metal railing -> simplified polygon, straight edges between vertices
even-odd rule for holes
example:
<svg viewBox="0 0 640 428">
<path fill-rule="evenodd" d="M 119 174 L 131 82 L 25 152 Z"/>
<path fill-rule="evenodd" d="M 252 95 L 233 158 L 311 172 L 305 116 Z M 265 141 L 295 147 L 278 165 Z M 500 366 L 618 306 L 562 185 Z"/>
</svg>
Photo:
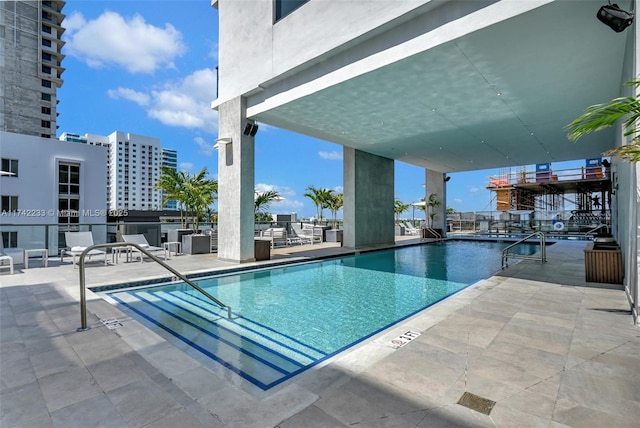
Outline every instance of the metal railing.
<svg viewBox="0 0 640 428">
<path fill-rule="evenodd" d="M 441 234 L 436 231 L 436 230 L 428 226 L 423 228 L 425 229 L 430 232 L 430 233 L 436 237 L 437 242 L 442 242 L 443 239 Z"/>
<path fill-rule="evenodd" d="M 584 234 L 584 236 L 588 236 L 594 233 L 603 228 L 607 228 L 607 232 L 609 232 L 609 225 L 605 224 L 601 224 L 588 231 Z"/>
<path fill-rule="evenodd" d="M 133 247 L 159 264 L 180 279 L 191 286 L 222 308 L 226 308 L 228 318 L 232 319 L 232 312 L 231 307 L 224 304 L 216 298 L 207 292 L 194 282 L 192 281 L 139 245 L 134 243 L 121 242 L 116 243 L 98 244 L 90 246 L 83 250 L 79 258 L 79 274 L 81 309 L 81 327 L 76 331 L 83 331 L 91 329 L 87 326 L 86 305 L 86 299 L 85 257 L 91 250 L 103 248 L 126 247 Z M 105 251 L 105 257 L 107 256 Z"/>
<path fill-rule="evenodd" d="M 508 257 L 516 258 L 538 260 L 542 263 L 546 263 L 546 238 L 544 232 L 535 232 L 530 234 L 516 242 L 506 247 L 502 251 L 502 269 L 508 268 Z M 536 236 L 540 237 L 539 238 L 540 246 L 540 256 L 530 255 L 522 255 L 509 253 L 509 250 L 518 245 Z"/>
</svg>

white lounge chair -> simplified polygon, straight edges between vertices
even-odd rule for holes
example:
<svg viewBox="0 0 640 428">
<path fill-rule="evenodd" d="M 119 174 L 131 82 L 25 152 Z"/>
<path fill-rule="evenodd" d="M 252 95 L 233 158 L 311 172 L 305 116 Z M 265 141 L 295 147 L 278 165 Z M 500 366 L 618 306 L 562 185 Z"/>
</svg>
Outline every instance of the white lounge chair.
<svg viewBox="0 0 640 428">
<path fill-rule="evenodd" d="M 61 264 L 64 260 L 64 256 L 67 255 L 72 256 L 74 270 L 77 263 L 77 257 L 79 257 L 86 248 L 94 245 L 93 237 L 91 232 L 65 232 L 65 240 L 68 248 L 61 251 Z M 89 259 L 95 255 L 104 255 L 104 264 L 107 265 L 107 254 L 105 250 L 97 249 L 92 249 L 87 254 Z"/>
<path fill-rule="evenodd" d="M 150 252 L 159 251 L 163 251 L 164 253 L 164 248 L 155 246 L 151 246 L 148 242 L 146 238 L 143 234 L 134 234 L 132 235 L 122 235 L 123 241 L 127 243 L 134 243 L 138 245 L 144 249 Z M 143 253 L 136 248 L 132 246 L 133 247 L 129 247 L 130 251 L 138 253 L 140 257 L 140 262 L 143 263 Z"/>
<path fill-rule="evenodd" d="M 411 224 L 407 222 L 403 222 L 404 228 L 405 226 L 405 231 L 410 235 L 420 235 L 420 229 L 416 228 Z"/>
<path fill-rule="evenodd" d="M 306 243 L 311 244 L 318 243 L 322 243 L 322 230 L 320 229 L 315 230 L 315 229 L 312 225 L 308 226 L 305 225 L 301 226 L 296 223 L 292 223 L 291 225 L 294 232 L 303 244 Z"/>
<path fill-rule="evenodd" d="M 12 255 L 5 253 L 5 250 L 4 250 L 2 238 L 0 236 L 0 269 L 5 269 L 9 268 L 10 274 L 14 274 L 14 260 Z"/>
<path fill-rule="evenodd" d="M 281 244 L 285 245 L 285 246 L 289 243 L 287 235 L 287 232 L 285 228 L 269 228 L 261 232 L 261 238 L 265 240 L 268 239 L 271 243 L 271 248 L 275 248 L 276 245 Z"/>
</svg>

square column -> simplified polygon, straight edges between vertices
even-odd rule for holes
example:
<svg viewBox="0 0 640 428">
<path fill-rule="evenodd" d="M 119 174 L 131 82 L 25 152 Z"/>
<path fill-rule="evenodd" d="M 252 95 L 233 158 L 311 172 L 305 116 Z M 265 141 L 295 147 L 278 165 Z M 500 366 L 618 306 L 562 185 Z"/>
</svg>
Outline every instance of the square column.
<svg viewBox="0 0 640 428">
<path fill-rule="evenodd" d="M 343 173 L 344 177 L 344 203 L 343 207 L 344 221 L 344 246 L 350 248 L 357 248 L 369 245 L 390 244 L 395 243 L 394 222 L 394 160 L 350 148 L 344 147 Z"/>
<path fill-rule="evenodd" d="M 238 263 L 255 261 L 254 248 L 254 201 L 255 173 L 254 166 L 255 152 L 254 137 L 243 135 L 243 130 L 247 122 L 246 115 L 246 106 L 244 98 L 238 97 L 219 105 L 218 173 L 218 259 Z"/>
<path fill-rule="evenodd" d="M 425 208 L 425 213 L 427 225 L 430 225 L 429 210 L 435 213 L 431 227 L 434 229 L 438 229 L 442 230 L 442 237 L 446 236 L 446 189 L 445 174 L 441 172 L 425 169 L 425 181 L 426 185 L 425 190 L 425 199 L 426 203 Z M 435 194 L 435 199 L 440 202 L 440 205 L 436 207 L 429 207 L 429 197 L 431 194 Z"/>
</svg>

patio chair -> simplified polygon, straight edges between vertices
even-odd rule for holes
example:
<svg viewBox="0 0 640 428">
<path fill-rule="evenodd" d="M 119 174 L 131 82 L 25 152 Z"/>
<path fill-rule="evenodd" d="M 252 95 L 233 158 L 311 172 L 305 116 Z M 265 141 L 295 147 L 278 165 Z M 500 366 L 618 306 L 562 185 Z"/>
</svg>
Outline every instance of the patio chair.
<svg viewBox="0 0 640 428">
<path fill-rule="evenodd" d="M 420 233 L 420 229 L 417 228 L 408 222 L 403 222 L 404 228 L 405 226 L 405 231 L 410 235 L 419 235 Z"/>
<path fill-rule="evenodd" d="M 288 241 L 287 232 L 285 228 L 269 228 L 261 232 L 261 239 L 269 239 L 271 243 L 271 248 L 275 248 L 276 245 L 281 244 L 286 246 L 289 242 Z"/>
<path fill-rule="evenodd" d="M 77 257 L 79 257 L 86 248 L 94 245 L 93 237 L 91 232 L 65 232 L 65 239 L 68 249 L 63 249 L 61 253 L 61 264 L 64 260 L 64 256 L 67 255 L 72 256 L 72 262 L 75 270 L 77 263 Z M 87 253 L 89 260 L 95 255 L 104 255 L 104 264 L 107 265 L 107 254 L 105 250 L 97 249 L 92 249 Z"/>
<path fill-rule="evenodd" d="M 160 251 L 164 252 L 164 248 L 155 246 L 151 246 L 148 242 L 146 238 L 143 234 L 134 234 L 132 235 L 122 235 L 123 242 L 129 243 L 133 243 L 138 245 L 149 252 Z M 140 257 L 140 261 L 142 264 L 144 254 L 135 247 L 132 246 L 127 249 L 133 253 L 137 253 Z"/>
<path fill-rule="evenodd" d="M 0 239 L 0 269 L 5 269 L 9 268 L 10 274 L 14 274 L 14 263 L 13 256 L 4 252 L 3 241 L 1 237 Z M 4 263 L 7 262 L 7 264 Z"/>
<path fill-rule="evenodd" d="M 313 226 L 300 226 L 300 224 L 292 223 L 292 229 L 298 238 L 300 239 L 301 243 L 309 243 L 307 244 L 322 243 L 322 236 L 314 230 Z"/>
</svg>

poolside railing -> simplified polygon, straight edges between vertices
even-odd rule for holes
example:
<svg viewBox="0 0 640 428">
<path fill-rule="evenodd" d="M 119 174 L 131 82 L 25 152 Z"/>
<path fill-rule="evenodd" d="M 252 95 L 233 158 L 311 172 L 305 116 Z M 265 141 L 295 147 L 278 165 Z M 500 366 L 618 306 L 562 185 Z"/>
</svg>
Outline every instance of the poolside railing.
<svg viewBox="0 0 640 428">
<path fill-rule="evenodd" d="M 502 269 L 508 268 L 508 261 L 509 257 L 514 258 L 526 259 L 539 260 L 543 263 L 547 262 L 546 257 L 546 238 L 544 232 L 535 232 L 506 247 L 502 251 Z M 508 252 L 514 247 L 527 241 L 536 236 L 539 238 L 540 248 L 540 256 L 532 255 L 521 255 Z"/>
<path fill-rule="evenodd" d="M 143 247 L 135 243 L 127 242 L 116 242 L 118 243 L 98 244 L 85 248 L 79 257 L 79 274 L 81 309 L 81 327 L 76 331 L 83 331 L 91 329 L 87 324 L 86 306 L 86 289 L 85 264 L 85 257 L 94 249 L 122 247 L 133 247 L 140 252 L 153 260 L 172 273 L 177 277 L 189 285 L 197 290 L 217 305 L 227 309 L 228 318 L 232 319 L 232 311 L 230 306 L 226 305 L 207 292 L 198 285 L 164 262 Z"/>
</svg>

